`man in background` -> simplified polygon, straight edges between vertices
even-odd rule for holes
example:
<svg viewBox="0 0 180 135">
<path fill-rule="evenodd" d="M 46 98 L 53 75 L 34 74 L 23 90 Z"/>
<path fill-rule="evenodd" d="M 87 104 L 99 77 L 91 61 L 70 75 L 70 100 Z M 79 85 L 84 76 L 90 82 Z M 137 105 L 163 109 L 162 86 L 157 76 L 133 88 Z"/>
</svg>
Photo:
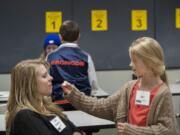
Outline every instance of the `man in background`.
<svg viewBox="0 0 180 135">
<path fill-rule="evenodd" d="M 64 100 L 64 96 L 63 91 L 61 87 L 62 82 L 65 80 L 75 85 L 79 90 L 83 92 L 87 95 L 91 95 L 91 90 L 95 90 L 99 89 L 99 88 L 95 71 L 94 64 L 90 55 L 79 47 L 78 42 L 80 36 L 80 32 L 79 27 L 77 23 L 73 21 L 68 20 L 63 22 L 62 26 L 60 28 L 60 38 L 62 42 L 61 46 L 58 47 L 55 51 L 48 55 L 47 59 L 51 66 L 50 69 L 50 73 L 53 78 L 53 88 L 52 99 L 62 107 L 66 110 L 70 110 L 74 109 L 68 102 L 67 100 Z"/>
</svg>

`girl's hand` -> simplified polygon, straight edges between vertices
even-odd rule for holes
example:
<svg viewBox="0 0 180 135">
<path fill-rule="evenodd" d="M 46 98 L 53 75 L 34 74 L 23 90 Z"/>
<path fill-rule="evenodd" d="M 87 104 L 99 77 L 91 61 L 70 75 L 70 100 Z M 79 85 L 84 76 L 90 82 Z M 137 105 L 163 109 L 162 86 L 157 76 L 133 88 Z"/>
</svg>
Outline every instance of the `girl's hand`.
<svg viewBox="0 0 180 135">
<path fill-rule="evenodd" d="M 125 128 L 126 123 L 124 123 L 118 122 L 117 124 L 117 128 L 119 135 L 123 135 Z"/>
<path fill-rule="evenodd" d="M 74 86 L 68 82 L 66 81 L 64 81 L 61 86 L 65 94 L 70 94 L 71 92 L 74 88 Z"/>
<path fill-rule="evenodd" d="M 78 132 L 74 132 L 73 135 L 85 135 L 83 134 Z"/>
</svg>

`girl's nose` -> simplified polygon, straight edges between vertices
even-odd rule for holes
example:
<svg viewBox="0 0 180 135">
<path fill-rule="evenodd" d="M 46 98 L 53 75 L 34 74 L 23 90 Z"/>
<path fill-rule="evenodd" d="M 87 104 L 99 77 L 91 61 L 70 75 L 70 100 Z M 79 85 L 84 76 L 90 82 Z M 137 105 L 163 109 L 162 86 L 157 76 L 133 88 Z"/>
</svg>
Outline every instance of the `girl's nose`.
<svg viewBox="0 0 180 135">
<path fill-rule="evenodd" d="M 129 66 L 132 67 L 132 62 L 130 62 Z"/>
<path fill-rule="evenodd" d="M 53 78 L 50 74 L 49 76 L 49 80 L 52 81 L 53 79 Z"/>
</svg>

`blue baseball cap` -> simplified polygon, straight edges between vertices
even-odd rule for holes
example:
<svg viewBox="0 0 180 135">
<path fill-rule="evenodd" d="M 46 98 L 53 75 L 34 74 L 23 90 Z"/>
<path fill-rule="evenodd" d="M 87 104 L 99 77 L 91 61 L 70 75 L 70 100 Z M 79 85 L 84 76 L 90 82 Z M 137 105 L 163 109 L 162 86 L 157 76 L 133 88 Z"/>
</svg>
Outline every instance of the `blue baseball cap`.
<svg viewBox="0 0 180 135">
<path fill-rule="evenodd" d="M 58 34 L 50 34 L 48 35 L 47 35 L 46 39 L 45 37 L 44 46 L 43 45 L 44 49 L 49 45 L 53 45 L 51 44 L 59 46 L 61 43 L 61 42 L 60 38 Z"/>
</svg>

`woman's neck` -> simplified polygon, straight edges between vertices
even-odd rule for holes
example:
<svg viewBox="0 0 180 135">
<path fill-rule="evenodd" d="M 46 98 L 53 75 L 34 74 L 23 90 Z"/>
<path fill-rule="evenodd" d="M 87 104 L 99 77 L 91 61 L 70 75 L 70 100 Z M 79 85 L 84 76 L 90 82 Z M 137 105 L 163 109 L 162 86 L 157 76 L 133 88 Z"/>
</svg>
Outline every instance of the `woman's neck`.
<svg viewBox="0 0 180 135">
<path fill-rule="evenodd" d="M 45 106 L 44 105 L 42 98 L 39 102 L 39 107 L 41 111 L 45 112 L 46 110 Z"/>
</svg>

